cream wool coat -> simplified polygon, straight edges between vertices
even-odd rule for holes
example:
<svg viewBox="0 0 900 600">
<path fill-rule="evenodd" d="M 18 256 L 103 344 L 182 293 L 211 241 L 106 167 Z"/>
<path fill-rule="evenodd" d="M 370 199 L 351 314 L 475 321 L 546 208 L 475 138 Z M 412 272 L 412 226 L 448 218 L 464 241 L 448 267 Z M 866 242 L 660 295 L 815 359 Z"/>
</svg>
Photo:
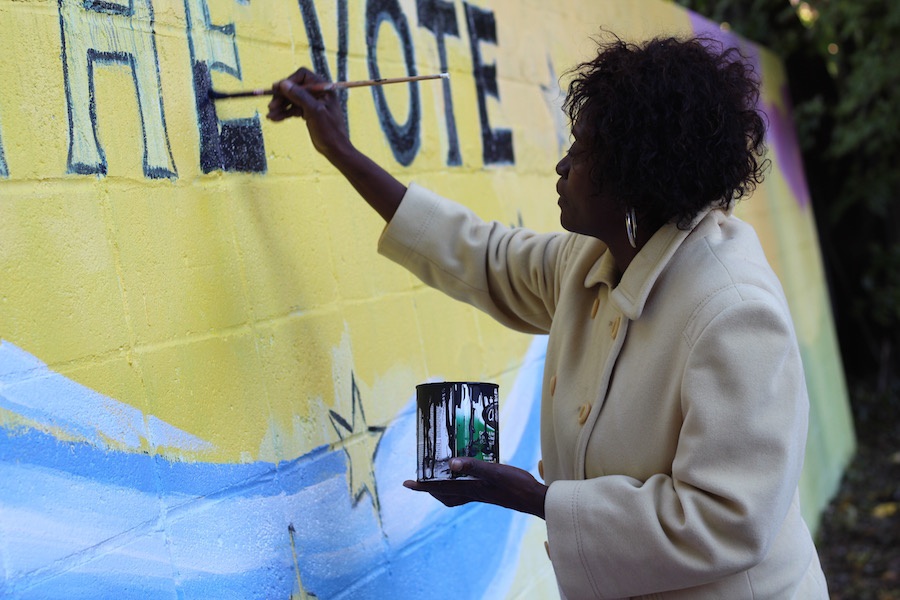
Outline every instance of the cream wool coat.
<svg viewBox="0 0 900 600">
<path fill-rule="evenodd" d="M 549 334 L 544 376 L 541 432 L 543 476 L 549 487 L 545 507 L 550 556 L 562 596 L 569 599 L 641 597 L 675 599 L 827 599 L 826 586 L 813 542 L 800 514 L 797 491 L 807 432 L 808 400 L 798 346 L 784 295 L 751 227 L 718 209 L 701 216 L 689 232 L 666 225 L 651 238 L 621 277 L 602 241 L 574 234 L 540 234 L 482 221 L 467 209 L 413 184 L 381 238 L 378 250 L 436 288 L 480 308 L 515 330 Z"/>
</svg>

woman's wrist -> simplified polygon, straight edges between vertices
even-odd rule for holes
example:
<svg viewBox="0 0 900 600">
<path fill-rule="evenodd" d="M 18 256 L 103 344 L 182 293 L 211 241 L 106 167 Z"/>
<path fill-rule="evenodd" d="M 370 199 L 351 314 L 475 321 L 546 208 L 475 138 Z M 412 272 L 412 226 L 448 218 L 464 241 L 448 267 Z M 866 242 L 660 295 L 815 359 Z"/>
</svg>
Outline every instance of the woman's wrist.
<svg viewBox="0 0 900 600">
<path fill-rule="evenodd" d="M 542 519 L 545 519 L 545 509 L 546 497 L 549 487 L 536 481 L 536 486 L 534 490 L 530 495 L 529 507 L 527 507 L 525 511 Z"/>
<path fill-rule="evenodd" d="M 406 192 L 406 187 L 393 176 L 363 153 L 358 150 L 348 141 L 333 153 L 326 156 L 341 172 L 356 190 L 366 201 L 386 222 L 390 221 L 400 204 Z"/>
<path fill-rule="evenodd" d="M 358 161 L 361 154 L 356 148 L 347 136 L 343 136 L 330 142 L 327 146 L 320 149 L 320 153 L 336 168 L 343 173 L 352 167 L 353 161 Z"/>
</svg>

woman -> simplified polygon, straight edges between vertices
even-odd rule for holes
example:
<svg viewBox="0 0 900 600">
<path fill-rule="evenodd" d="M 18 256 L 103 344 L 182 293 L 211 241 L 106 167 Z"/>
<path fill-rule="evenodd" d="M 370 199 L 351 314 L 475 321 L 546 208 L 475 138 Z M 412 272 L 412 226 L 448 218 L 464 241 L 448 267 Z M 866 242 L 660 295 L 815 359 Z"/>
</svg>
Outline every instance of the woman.
<svg viewBox="0 0 900 600">
<path fill-rule="evenodd" d="M 546 519 L 549 551 L 563 598 L 827 598 L 825 582 L 811 537 L 800 515 L 797 489 L 806 442 L 808 402 L 799 350 L 784 294 L 751 227 L 730 214 L 732 204 L 762 180 L 764 121 L 756 110 L 758 84 L 736 51 L 719 49 L 709 40 L 667 38 L 636 45 L 617 40 L 601 44 L 596 58 L 577 67 L 565 104 L 575 142 L 557 166 L 560 220 L 567 233 L 540 234 L 483 222 L 465 208 L 413 184 L 407 188 L 351 146 L 335 95 L 312 96 L 302 86 L 321 79 L 304 68 L 277 85 L 268 118 L 303 117 L 315 148 L 330 160 L 387 222 L 378 250 L 451 296 L 473 304 L 516 330 L 549 334 L 544 376 L 541 432 L 543 485 L 520 468 L 455 458 L 452 469 L 477 476 L 480 480 L 405 484 L 412 489 L 429 492 L 450 507 L 472 501 L 489 502 Z"/>
</svg>

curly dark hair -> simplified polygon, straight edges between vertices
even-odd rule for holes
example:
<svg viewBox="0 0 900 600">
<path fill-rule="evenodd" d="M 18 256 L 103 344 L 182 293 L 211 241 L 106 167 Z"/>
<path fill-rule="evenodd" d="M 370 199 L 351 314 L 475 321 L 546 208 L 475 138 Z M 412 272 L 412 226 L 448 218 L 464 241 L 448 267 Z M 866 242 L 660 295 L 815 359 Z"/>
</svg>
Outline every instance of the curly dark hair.
<svg viewBox="0 0 900 600">
<path fill-rule="evenodd" d="M 761 183 L 769 161 L 763 159 L 766 122 L 757 108 L 759 81 L 753 68 L 736 48 L 724 48 L 720 42 L 711 39 L 666 37 L 632 45 L 619 39 L 600 43 L 596 58 L 573 67 L 564 110 L 587 139 L 580 140 L 591 162 L 591 177 L 601 191 L 610 195 L 624 207 L 634 208 L 637 214 L 661 223 L 674 222 L 681 228 L 687 228 L 699 212 L 710 206 L 728 207 Z"/>
</svg>

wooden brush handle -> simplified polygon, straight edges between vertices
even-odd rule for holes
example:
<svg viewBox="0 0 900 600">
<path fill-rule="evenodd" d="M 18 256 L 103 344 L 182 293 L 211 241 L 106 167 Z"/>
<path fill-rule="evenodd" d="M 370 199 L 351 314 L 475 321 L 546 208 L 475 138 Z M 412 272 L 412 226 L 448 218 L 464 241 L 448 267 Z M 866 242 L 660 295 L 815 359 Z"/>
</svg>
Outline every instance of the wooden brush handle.
<svg viewBox="0 0 900 600">
<path fill-rule="evenodd" d="M 443 78 L 450 78 L 448 73 L 392 78 L 383 78 L 371 80 L 330 82 L 312 83 L 302 87 L 312 93 L 319 93 L 336 89 L 362 87 L 378 86 L 391 84 Z M 213 90 L 209 90 L 209 97 L 214 100 L 231 98 L 261 96 L 272 95 L 273 89 L 256 89 L 232 92 L 220 92 Z"/>
</svg>

